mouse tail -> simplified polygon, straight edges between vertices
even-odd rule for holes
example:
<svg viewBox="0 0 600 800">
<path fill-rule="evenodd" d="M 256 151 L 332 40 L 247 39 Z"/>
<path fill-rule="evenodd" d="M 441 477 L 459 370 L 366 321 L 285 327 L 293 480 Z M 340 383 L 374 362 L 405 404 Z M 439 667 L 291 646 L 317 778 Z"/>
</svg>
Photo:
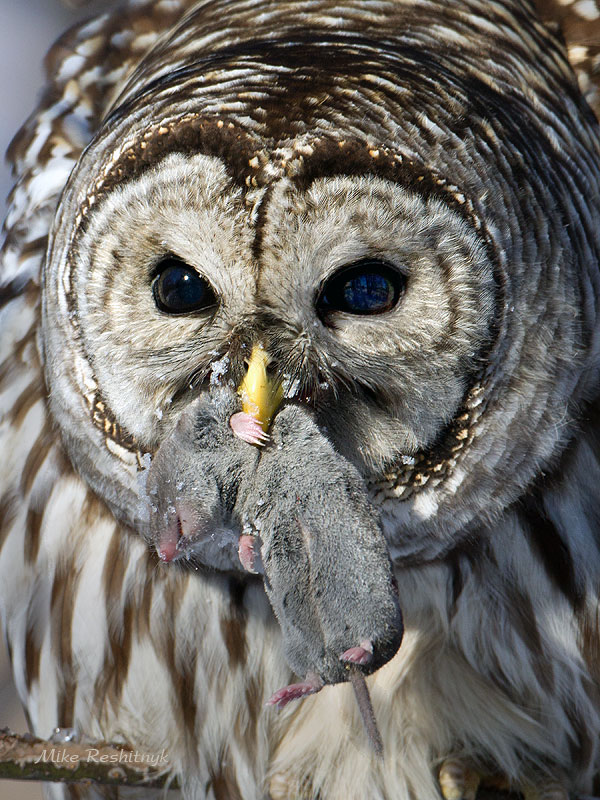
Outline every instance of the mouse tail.
<svg viewBox="0 0 600 800">
<path fill-rule="evenodd" d="M 376 755 L 381 758 L 383 757 L 383 742 L 378 727 L 365 677 L 363 673 L 356 667 L 351 667 L 349 671 L 350 673 L 350 679 L 365 728 L 371 745 Z"/>
</svg>

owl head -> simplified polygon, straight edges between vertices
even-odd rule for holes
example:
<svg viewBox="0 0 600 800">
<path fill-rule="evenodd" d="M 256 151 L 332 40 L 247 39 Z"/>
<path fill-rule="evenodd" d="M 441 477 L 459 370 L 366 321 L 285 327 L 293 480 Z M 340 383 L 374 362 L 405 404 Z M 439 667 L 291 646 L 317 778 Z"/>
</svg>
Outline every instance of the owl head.
<svg viewBox="0 0 600 800">
<path fill-rule="evenodd" d="M 494 95 L 483 79 L 439 72 L 435 86 L 425 85 L 399 56 L 396 72 L 384 61 L 367 69 L 357 53 L 342 81 L 338 68 L 344 46 L 322 74 L 310 69 L 310 46 L 304 41 L 304 66 L 294 65 L 284 92 L 270 80 L 273 61 L 300 57 L 273 44 L 254 56 L 232 95 L 228 82 L 239 65 L 231 54 L 169 72 L 142 64 L 74 169 L 57 212 L 44 272 L 44 356 L 52 410 L 75 466 L 120 519 L 143 533 L 148 525 L 141 472 L 192 402 L 218 382 L 242 391 L 258 357 L 265 369 L 266 392 L 248 398 L 266 427 L 291 402 L 309 407 L 334 448 L 369 482 L 394 558 L 436 558 L 512 502 L 543 465 L 551 463 L 562 441 L 561 421 L 584 392 L 580 284 L 574 277 L 591 244 L 563 246 L 576 232 L 564 220 L 577 217 L 566 184 L 575 180 L 563 157 L 552 159 L 546 132 L 533 155 L 527 143 L 543 127 L 535 118 L 516 119 L 505 106 L 490 118 Z M 396 92 L 382 88 L 393 72 L 399 84 Z M 377 114 L 373 105 L 373 81 L 379 86 Z"/>
</svg>

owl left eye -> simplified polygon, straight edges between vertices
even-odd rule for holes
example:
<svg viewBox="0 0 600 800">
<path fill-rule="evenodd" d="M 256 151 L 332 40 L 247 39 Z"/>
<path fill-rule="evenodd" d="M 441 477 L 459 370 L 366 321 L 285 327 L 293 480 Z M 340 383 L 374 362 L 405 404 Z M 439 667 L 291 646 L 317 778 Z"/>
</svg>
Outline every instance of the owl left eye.
<svg viewBox="0 0 600 800">
<path fill-rule="evenodd" d="M 406 279 L 395 268 L 386 262 L 377 260 L 365 260 L 358 263 L 345 267 L 328 280 L 322 289 L 317 300 L 317 310 L 325 314 L 332 311 L 340 311 L 357 315 L 381 314 L 390 310 L 397 304 Z"/>
</svg>

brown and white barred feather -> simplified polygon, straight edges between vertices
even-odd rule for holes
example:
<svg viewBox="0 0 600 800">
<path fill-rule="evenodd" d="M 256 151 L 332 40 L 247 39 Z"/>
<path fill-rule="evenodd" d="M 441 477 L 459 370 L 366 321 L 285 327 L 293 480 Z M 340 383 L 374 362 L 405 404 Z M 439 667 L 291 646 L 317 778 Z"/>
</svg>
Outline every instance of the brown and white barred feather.
<svg viewBox="0 0 600 800">
<path fill-rule="evenodd" d="M 277 30 L 287 13 L 340 15 L 340 5 L 326 0 L 272 3 L 131 2 L 65 34 L 47 57 L 48 87 L 39 108 L 12 143 L 10 153 L 17 181 L 11 200 L 2 259 L 2 332 L 0 365 L 2 480 L 0 574 L 3 619 L 18 688 L 33 732 L 47 737 L 55 726 L 74 726 L 92 738 L 122 739 L 150 751 L 166 750 L 190 797 L 253 800 L 266 797 L 304 797 L 427 800 L 438 796 L 434 766 L 452 753 L 517 782 L 548 772 L 564 778 L 570 789 L 590 793 L 600 765 L 599 635 L 600 516 L 596 497 L 600 483 L 600 408 L 592 387 L 557 427 L 553 453 L 521 499 L 470 530 L 470 536 L 438 558 L 408 560 L 410 543 L 398 543 L 398 579 L 407 632 L 399 654 L 370 680 L 373 703 L 389 757 L 379 764 L 365 749 L 349 686 L 330 687 L 274 718 L 263 704 L 273 689 L 289 680 L 278 631 L 261 587 L 217 574 L 203 577 L 162 568 L 137 533 L 120 524 L 71 466 L 49 413 L 40 357 L 40 277 L 46 242 L 60 194 L 77 159 L 127 82 L 129 94 L 166 68 L 160 59 L 135 72 L 142 57 L 195 5 L 216 25 L 225 15 L 241 29 Z M 531 47 L 529 77 L 540 97 L 547 72 L 535 68 L 545 60 L 528 2 L 456 2 L 465 24 L 456 46 L 467 50 L 481 46 L 490 24 L 503 29 L 502 47 L 509 51 L 519 25 L 524 31 L 520 48 Z M 597 111 L 598 8 L 592 1 L 540 3 L 536 4 L 546 20 L 560 23 L 582 88 Z M 394 5 L 417 8 L 443 34 L 439 3 L 419 0 Z M 183 26 L 179 47 L 203 47 L 193 25 Z M 371 25 L 391 4 L 374 1 L 364 13 Z M 598 276 L 590 275 L 589 314 L 598 292 Z M 84 792 L 54 787 L 50 796 L 83 796 Z M 220 38 L 217 30 L 207 30 L 207 41 Z"/>
</svg>

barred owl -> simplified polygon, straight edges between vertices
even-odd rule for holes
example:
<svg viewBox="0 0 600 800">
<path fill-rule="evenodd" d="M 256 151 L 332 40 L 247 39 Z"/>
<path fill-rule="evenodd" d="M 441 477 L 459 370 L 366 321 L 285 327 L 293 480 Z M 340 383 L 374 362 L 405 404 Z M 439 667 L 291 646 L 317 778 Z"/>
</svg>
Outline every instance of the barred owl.
<svg viewBox="0 0 600 800">
<path fill-rule="evenodd" d="M 17 685 L 33 732 L 47 737 L 57 725 L 152 752 L 166 751 L 184 798 L 420 800 L 474 798 L 481 774 L 543 799 L 593 792 L 600 765 L 600 528 L 599 351 L 600 145 L 596 75 L 600 53 L 600 10 L 592 0 L 342 0 L 153 0 L 131 0 L 65 34 L 47 55 L 47 91 L 8 151 L 15 173 L 2 256 L 2 525 L 0 539 L 1 610 Z M 352 689 L 361 698 L 367 738 Z"/>
</svg>

